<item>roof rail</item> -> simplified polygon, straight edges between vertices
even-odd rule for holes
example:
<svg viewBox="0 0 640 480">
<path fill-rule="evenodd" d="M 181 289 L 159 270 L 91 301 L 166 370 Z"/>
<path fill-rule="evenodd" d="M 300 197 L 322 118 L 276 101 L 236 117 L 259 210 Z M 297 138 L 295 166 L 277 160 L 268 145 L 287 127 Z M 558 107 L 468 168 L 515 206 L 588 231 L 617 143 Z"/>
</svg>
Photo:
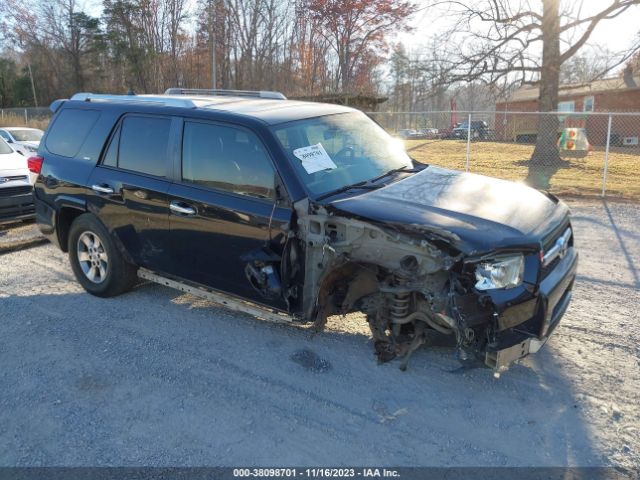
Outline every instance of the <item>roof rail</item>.
<svg viewBox="0 0 640 480">
<path fill-rule="evenodd" d="M 221 96 L 241 96 L 262 98 L 269 99 L 273 99 L 286 100 L 286 97 L 282 93 L 274 91 L 261 91 L 239 90 L 215 89 L 198 89 L 176 88 L 170 88 L 165 91 L 165 95 L 186 95 Z"/>
<path fill-rule="evenodd" d="M 154 104 L 165 106 L 170 106 L 188 108 L 196 108 L 197 106 L 193 100 L 189 99 L 168 98 L 161 95 L 120 95 L 98 94 L 84 92 L 82 93 L 77 93 L 71 97 L 71 100 L 90 102 L 102 102 L 125 103 Z"/>
</svg>

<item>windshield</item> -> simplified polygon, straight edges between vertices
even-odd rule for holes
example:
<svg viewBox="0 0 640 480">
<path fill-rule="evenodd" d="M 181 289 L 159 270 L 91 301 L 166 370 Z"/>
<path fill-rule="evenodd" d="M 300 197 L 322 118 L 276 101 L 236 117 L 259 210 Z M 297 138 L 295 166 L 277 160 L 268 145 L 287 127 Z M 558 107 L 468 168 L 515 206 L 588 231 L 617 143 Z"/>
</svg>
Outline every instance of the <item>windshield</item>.
<svg viewBox="0 0 640 480">
<path fill-rule="evenodd" d="M 392 170 L 405 167 L 412 168 L 412 161 L 406 153 L 402 141 L 393 138 L 367 116 L 359 111 L 290 122 L 273 128 L 275 135 L 286 152 L 298 175 L 309 191 L 316 197 L 337 190 L 346 186 L 376 178 Z"/>
<path fill-rule="evenodd" d="M 20 142 L 25 141 L 30 141 L 39 142 L 43 136 L 43 132 L 39 130 L 28 130 L 11 130 L 11 134 L 15 140 Z"/>
<path fill-rule="evenodd" d="M 12 148 L 8 145 L 4 139 L 0 138 L 0 154 L 8 154 L 13 153 L 13 152 Z"/>
</svg>

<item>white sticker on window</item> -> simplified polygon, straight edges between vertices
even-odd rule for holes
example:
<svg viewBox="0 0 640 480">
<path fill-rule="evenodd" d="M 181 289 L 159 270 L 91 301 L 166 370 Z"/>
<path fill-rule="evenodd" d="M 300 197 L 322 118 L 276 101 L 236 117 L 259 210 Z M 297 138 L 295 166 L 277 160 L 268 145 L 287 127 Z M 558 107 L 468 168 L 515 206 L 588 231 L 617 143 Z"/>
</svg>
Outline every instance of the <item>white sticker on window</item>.
<svg viewBox="0 0 640 480">
<path fill-rule="evenodd" d="M 330 169 L 337 169 L 336 165 L 329 156 L 320 142 L 319 144 L 298 148 L 293 150 L 293 154 L 299 159 L 301 160 L 303 167 L 309 175 L 319 171 Z"/>
</svg>

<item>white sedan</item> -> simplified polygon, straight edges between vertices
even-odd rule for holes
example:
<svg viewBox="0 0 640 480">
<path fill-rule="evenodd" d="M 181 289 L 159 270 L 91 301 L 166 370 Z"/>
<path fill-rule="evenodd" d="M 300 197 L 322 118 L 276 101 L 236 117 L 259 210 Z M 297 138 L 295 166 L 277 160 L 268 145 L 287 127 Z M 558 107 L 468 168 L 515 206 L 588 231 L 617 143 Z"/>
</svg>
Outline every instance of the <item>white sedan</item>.
<svg viewBox="0 0 640 480">
<path fill-rule="evenodd" d="M 32 179 L 28 166 L 27 157 L 18 153 L 13 149 L 0 137 L 0 223 L 9 222 L 24 219 L 33 218 L 34 212 Z"/>
<path fill-rule="evenodd" d="M 15 151 L 27 157 L 31 156 L 37 152 L 40 141 L 44 133 L 42 130 L 34 128 L 20 127 L 0 127 L 0 135 L 6 142 L 10 144 Z"/>
</svg>

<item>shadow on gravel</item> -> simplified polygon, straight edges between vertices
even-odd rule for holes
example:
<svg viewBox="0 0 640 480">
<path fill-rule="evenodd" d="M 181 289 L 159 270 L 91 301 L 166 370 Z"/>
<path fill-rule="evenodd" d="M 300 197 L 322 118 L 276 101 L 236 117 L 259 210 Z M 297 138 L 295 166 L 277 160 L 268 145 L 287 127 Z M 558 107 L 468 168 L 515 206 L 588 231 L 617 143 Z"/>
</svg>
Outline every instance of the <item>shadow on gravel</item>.
<svg viewBox="0 0 640 480">
<path fill-rule="evenodd" d="M 80 293 L 0 298 L 0 363 L 4 368 L 0 380 L 0 443 L 6 447 L 0 455 L 1 464 L 112 465 L 134 464 L 155 465 L 248 465 L 388 464 L 393 465 L 547 465 L 602 465 L 602 457 L 592 449 L 587 414 L 578 405 L 571 379 L 564 377 L 563 367 L 549 346 L 495 380 L 488 368 L 460 371 L 451 349 L 439 348 L 417 351 L 406 373 L 399 370 L 399 361 L 377 366 L 370 341 L 364 334 L 333 330 L 315 335 L 304 329 L 268 323 L 202 303 L 167 288 L 144 284 L 129 294 L 107 300 Z"/>
<path fill-rule="evenodd" d="M 629 269 L 634 278 L 636 287 L 640 287 L 640 277 L 637 269 L 635 265 L 634 260 L 629 251 L 616 224 L 614 217 L 612 213 L 606 200 L 603 200 L 603 206 L 605 210 L 613 231 L 614 232 L 619 243 L 620 248 L 622 251 L 628 264 Z"/>
</svg>

